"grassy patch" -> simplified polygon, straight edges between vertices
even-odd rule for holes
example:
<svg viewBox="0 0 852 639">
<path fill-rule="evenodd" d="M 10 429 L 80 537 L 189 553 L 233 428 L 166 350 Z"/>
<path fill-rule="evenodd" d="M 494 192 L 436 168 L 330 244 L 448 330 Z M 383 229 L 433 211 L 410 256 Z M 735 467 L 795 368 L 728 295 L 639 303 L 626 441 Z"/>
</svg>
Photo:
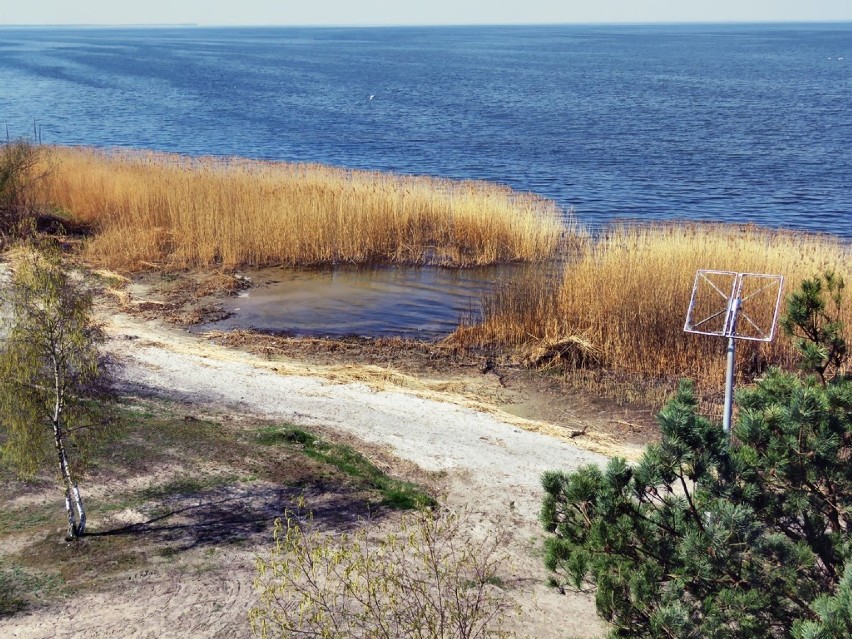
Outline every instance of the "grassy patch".
<svg viewBox="0 0 852 639">
<path fill-rule="evenodd" d="M 73 543 L 67 543 L 60 537 L 52 533 L 43 537 L 21 552 L 15 559 L 17 564 L 26 570 L 38 575 L 42 575 L 41 579 L 47 583 L 61 584 L 66 591 L 70 592 L 93 587 L 98 583 L 113 576 L 139 567 L 146 564 L 148 560 L 146 549 L 137 539 L 130 536 L 85 537 Z M 45 595 L 55 594 L 59 591 L 45 591 Z M 38 599 L 42 601 L 50 598 L 45 596 Z"/>
<path fill-rule="evenodd" d="M 115 438 L 105 444 L 90 461 L 89 468 L 118 476 L 131 476 L 141 472 L 150 471 L 152 462 L 167 465 L 174 463 L 182 464 L 189 458 L 195 457 L 209 461 L 226 461 L 232 457 L 235 450 L 234 437 L 228 433 L 222 424 L 174 412 L 171 407 L 143 405 L 119 404 L 113 410 L 114 429 L 122 434 L 120 438 Z"/>
<path fill-rule="evenodd" d="M 0 467 L 0 488 L 6 488 L 5 499 L 31 496 L 28 500 L 0 502 L 0 537 L 13 536 L 20 549 L 0 559 L 0 617 L 12 616 L 80 591 L 116 588 L 130 571 L 155 570 L 159 564 L 174 564 L 184 569 L 197 559 L 192 549 L 231 547 L 266 537 L 272 522 L 299 494 L 299 485 L 317 486 L 331 494 L 337 509 L 366 511 L 374 499 L 396 509 L 432 503 L 432 499 L 415 485 L 390 478 L 351 447 L 332 444 L 307 431 L 283 427 L 250 429 L 199 419 L 178 405 L 143 402 L 118 405 L 113 414 L 120 437 L 113 438 L 91 452 L 90 472 L 80 483 L 89 519 L 86 535 L 74 544 L 63 541 L 64 510 L 61 489 L 47 469 L 35 482 L 17 482 L 11 469 Z M 211 570 L 219 563 L 208 558 L 203 564 Z"/>
<path fill-rule="evenodd" d="M 349 446 L 328 442 L 309 432 L 293 427 L 269 427 L 261 430 L 258 434 L 258 442 L 265 446 L 282 445 L 299 450 L 312 459 L 331 465 L 364 487 L 377 490 L 381 493 L 383 504 L 396 509 L 409 509 L 434 505 L 434 499 L 415 484 L 392 478 L 378 468 L 363 455 Z"/>
<path fill-rule="evenodd" d="M 0 511 L 0 535 L 24 531 L 32 529 L 43 529 L 49 526 L 52 522 L 61 520 L 61 514 L 64 508 L 61 503 L 59 489 L 57 489 L 57 499 L 55 503 L 15 508 L 5 508 Z"/>
<path fill-rule="evenodd" d="M 142 501 L 158 500 L 177 495 L 190 495 L 214 488 L 236 484 L 240 481 L 238 476 L 230 475 L 198 477 L 189 476 L 176 479 L 161 485 L 154 485 L 139 491 L 138 495 Z"/>
<path fill-rule="evenodd" d="M 170 512 L 170 508 L 164 505 L 153 505 L 173 497 L 191 496 L 216 488 L 234 485 L 244 480 L 233 474 L 223 475 L 187 476 L 160 484 L 154 484 L 140 490 L 116 495 L 115 500 L 94 502 L 87 506 L 87 512 L 90 518 L 107 515 L 126 509 L 136 509 L 147 505 L 146 513 L 153 518 L 158 517 Z M 90 525 L 88 531 L 95 532 L 94 528 Z M 0 532 L 2 532 L 2 518 L 0 518 Z"/>
<path fill-rule="evenodd" d="M 43 573 L 26 569 L 18 565 L 10 565 L 5 562 L 0 562 L 0 619 L 26 610 L 30 608 L 43 598 L 53 597 L 62 592 L 64 583 L 60 575 Z"/>
</svg>

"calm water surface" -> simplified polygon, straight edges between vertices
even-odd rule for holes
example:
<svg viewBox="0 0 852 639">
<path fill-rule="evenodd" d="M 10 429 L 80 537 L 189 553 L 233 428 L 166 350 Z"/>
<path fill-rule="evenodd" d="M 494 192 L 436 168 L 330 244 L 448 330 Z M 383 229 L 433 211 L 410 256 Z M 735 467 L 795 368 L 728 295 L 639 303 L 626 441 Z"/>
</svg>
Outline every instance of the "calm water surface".
<svg viewBox="0 0 852 639">
<path fill-rule="evenodd" d="M 461 27 L 328 29 L 253 28 L 61 29 L 0 29 L 0 123 L 5 121 L 11 136 L 32 135 L 34 118 L 45 142 L 147 148 L 200 155 L 235 155 L 494 181 L 552 198 L 592 228 L 622 217 L 643 221 L 678 219 L 746 222 L 852 236 L 852 23 L 784 25 Z M 307 319 L 292 314 L 269 321 L 267 309 L 243 325 L 298 331 L 301 325 L 342 323 L 348 333 L 429 332 L 433 317 L 439 332 L 478 302 L 461 275 L 453 283 L 428 270 L 412 271 L 405 283 L 387 269 L 354 284 L 349 273 L 316 275 L 323 291 L 298 276 L 249 293 L 252 307 L 309 309 Z M 276 290 L 279 302 L 254 302 Z"/>
<path fill-rule="evenodd" d="M 7 121 L 12 136 L 31 133 L 34 117 L 48 142 L 151 148 L 193 154 L 238 155 L 502 182 L 555 199 L 592 226 L 618 218 L 743 221 L 852 235 L 852 23 L 787 25 L 453 27 L 310 29 L 268 28 L 72 29 L 0 29 L 0 122 Z"/>
<path fill-rule="evenodd" d="M 433 339 L 449 334 L 463 321 L 469 322 L 481 318 L 481 299 L 501 284 L 533 267 L 521 265 L 501 266 L 460 270 L 443 268 L 400 268 L 392 266 L 362 267 L 334 267 L 306 270 L 279 268 L 260 269 L 251 273 L 253 287 L 236 297 L 225 300 L 223 306 L 234 314 L 225 320 L 200 326 L 197 330 L 246 328 L 267 332 L 284 332 L 298 335 L 341 336 L 402 336 L 417 339 Z"/>
</svg>

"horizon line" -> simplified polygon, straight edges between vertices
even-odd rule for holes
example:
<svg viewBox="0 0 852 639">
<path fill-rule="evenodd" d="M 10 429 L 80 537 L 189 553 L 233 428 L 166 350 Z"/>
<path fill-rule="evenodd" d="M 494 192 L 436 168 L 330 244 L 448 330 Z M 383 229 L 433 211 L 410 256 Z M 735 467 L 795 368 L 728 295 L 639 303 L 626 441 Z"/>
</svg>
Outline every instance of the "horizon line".
<svg viewBox="0 0 852 639">
<path fill-rule="evenodd" d="M 330 24 L 313 23 L 293 24 L 271 23 L 267 24 L 249 23 L 199 23 L 193 22 L 161 23 L 30 23 L 0 24 L 0 28 L 193 28 L 331 28 L 408 28 L 457 27 L 564 26 L 659 26 L 726 25 L 797 24 L 841 24 L 852 23 L 852 17 L 841 19 L 777 19 L 755 20 L 719 20 L 623 21 L 534 22 L 436 23 L 352 23 Z"/>
</svg>

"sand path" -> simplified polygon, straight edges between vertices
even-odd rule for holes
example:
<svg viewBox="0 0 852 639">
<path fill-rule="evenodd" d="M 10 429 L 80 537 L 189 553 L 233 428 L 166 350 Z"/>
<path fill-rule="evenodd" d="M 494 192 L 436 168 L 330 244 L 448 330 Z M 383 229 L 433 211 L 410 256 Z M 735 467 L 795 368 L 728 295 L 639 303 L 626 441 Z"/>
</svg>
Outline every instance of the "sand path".
<svg viewBox="0 0 852 639">
<path fill-rule="evenodd" d="M 474 520 L 486 532 L 498 524 L 514 531 L 509 549 L 517 573 L 528 577 L 515 593 L 524 613 L 517 628 L 522 636 L 553 638 L 602 636 L 604 629 L 596 617 L 590 594 L 561 595 L 543 585 L 545 575 L 538 554 L 542 535 L 536 519 L 541 496 L 539 477 L 545 469 L 573 469 L 585 463 L 605 463 L 605 458 L 533 430 L 542 425 L 527 423 L 495 410 L 485 411 L 468 397 L 431 389 L 428 383 L 414 389 L 400 389 L 356 370 L 350 377 L 368 380 L 348 383 L 342 368 L 305 367 L 297 362 L 273 361 L 218 346 L 201 338 L 119 314 L 109 319 L 110 349 L 123 362 L 122 383 L 130 391 L 177 399 L 213 409 L 226 409 L 307 426 L 321 426 L 385 448 L 395 456 L 442 475 L 448 506 L 472 508 Z M 255 599 L 251 587 L 255 549 L 230 549 L 219 552 L 213 567 L 171 574 L 168 570 L 131 575 L 119 589 L 90 593 L 0 623 L 0 637 L 249 637 L 245 614 Z"/>
</svg>

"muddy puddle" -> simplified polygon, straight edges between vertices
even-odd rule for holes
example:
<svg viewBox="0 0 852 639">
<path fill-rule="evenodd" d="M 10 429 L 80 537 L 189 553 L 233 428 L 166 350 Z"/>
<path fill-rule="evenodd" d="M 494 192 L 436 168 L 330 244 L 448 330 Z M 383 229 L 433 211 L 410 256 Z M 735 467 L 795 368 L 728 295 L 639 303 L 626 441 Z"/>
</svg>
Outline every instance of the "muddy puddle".
<svg viewBox="0 0 852 639">
<path fill-rule="evenodd" d="M 425 340 L 438 339 L 449 334 L 463 321 L 477 321 L 481 316 L 482 299 L 498 287 L 536 267 L 528 265 L 503 265 L 476 269 L 420 268 L 387 266 L 363 267 L 340 266 L 306 270 L 300 269 L 270 268 L 247 272 L 253 286 L 222 303 L 231 316 L 223 320 L 197 326 L 196 330 L 221 330 L 248 329 L 301 336 L 358 336 L 371 337 L 400 336 Z"/>
</svg>

